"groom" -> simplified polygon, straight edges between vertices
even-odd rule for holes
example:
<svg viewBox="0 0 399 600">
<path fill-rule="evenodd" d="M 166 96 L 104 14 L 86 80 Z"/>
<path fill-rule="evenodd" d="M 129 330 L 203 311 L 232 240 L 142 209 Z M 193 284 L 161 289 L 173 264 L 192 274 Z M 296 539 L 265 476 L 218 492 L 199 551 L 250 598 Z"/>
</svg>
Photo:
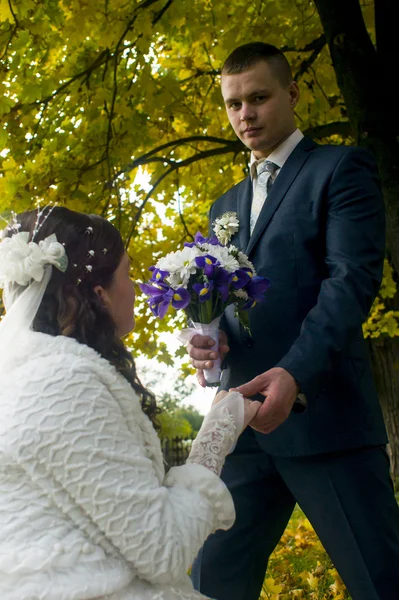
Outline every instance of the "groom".
<svg viewBox="0 0 399 600">
<path fill-rule="evenodd" d="M 210 223 L 228 211 L 236 212 L 241 226 L 231 242 L 248 254 L 258 274 L 271 279 L 266 301 L 250 310 L 251 338 L 241 327 L 229 307 L 224 316 L 221 351 L 225 362 L 222 389 L 237 387 L 246 397 L 261 397 L 265 400 L 254 421 L 241 437 L 232 455 L 227 458 L 222 476 L 234 499 L 237 517 L 231 530 L 217 533 L 207 540 L 193 567 L 193 582 L 202 593 L 218 600 L 258 600 L 269 557 L 283 533 L 296 502 L 303 508 L 343 579 L 353 600 L 397 600 L 399 596 L 399 509 L 395 501 L 385 446 L 387 439 L 361 329 L 381 281 L 384 252 L 384 209 L 374 160 L 366 150 L 345 146 L 318 146 L 295 127 L 294 113 L 300 94 L 285 57 L 277 48 L 263 43 L 250 43 L 235 49 L 222 68 L 222 92 L 229 120 L 237 136 L 251 151 L 251 175 L 220 197 L 211 208 Z M 216 356 L 210 339 L 196 334 L 188 349 L 203 385 L 203 369 L 211 367 Z M 298 397 L 306 401 L 307 409 L 298 411 Z"/>
</svg>

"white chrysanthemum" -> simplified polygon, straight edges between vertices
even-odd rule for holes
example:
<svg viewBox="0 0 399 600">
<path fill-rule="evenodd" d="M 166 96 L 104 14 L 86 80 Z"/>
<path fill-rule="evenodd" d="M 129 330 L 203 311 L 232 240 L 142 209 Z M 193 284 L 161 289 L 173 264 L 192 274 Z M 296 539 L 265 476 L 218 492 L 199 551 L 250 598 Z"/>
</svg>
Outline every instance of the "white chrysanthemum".
<svg viewBox="0 0 399 600">
<path fill-rule="evenodd" d="M 156 265 L 156 268 L 164 271 L 168 271 L 170 275 L 167 279 L 172 287 L 186 286 L 191 275 L 195 273 L 197 268 L 195 262 L 195 258 L 204 254 L 200 249 L 195 246 L 191 247 L 185 247 L 181 250 L 169 253 L 169 254 L 159 260 Z"/>
<path fill-rule="evenodd" d="M 245 290 L 241 289 L 238 289 L 233 292 L 235 296 L 239 298 L 244 300 L 248 300 L 248 294 Z"/>
<path fill-rule="evenodd" d="M 238 261 L 241 268 L 250 268 L 253 272 L 254 275 L 256 275 L 256 271 L 253 264 L 251 262 L 248 258 L 246 254 L 239 250 L 238 255 Z"/>
<path fill-rule="evenodd" d="M 235 212 L 227 212 L 220 217 L 216 219 L 213 224 L 213 228 L 216 236 L 221 243 L 226 245 L 230 241 L 232 237 L 239 229 L 239 221 Z"/>
<path fill-rule="evenodd" d="M 209 244 L 203 244 L 202 247 L 206 252 L 203 254 L 208 254 L 215 257 L 220 263 L 223 268 L 229 272 L 233 272 L 239 269 L 239 263 L 230 252 L 228 248 L 220 246 Z"/>
</svg>

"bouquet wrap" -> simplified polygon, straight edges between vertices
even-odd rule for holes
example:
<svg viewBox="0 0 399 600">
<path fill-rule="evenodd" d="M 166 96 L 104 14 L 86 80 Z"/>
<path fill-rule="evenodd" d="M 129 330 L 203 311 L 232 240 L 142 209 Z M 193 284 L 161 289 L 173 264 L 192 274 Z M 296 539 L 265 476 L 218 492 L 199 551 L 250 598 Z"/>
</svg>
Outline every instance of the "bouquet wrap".
<svg viewBox="0 0 399 600">
<path fill-rule="evenodd" d="M 193 327 L 196 333 L 206 336 L 210 336 L 215 342 L 214 346 L 211 347 L 212 351 L 219 352 L 219 326 L 221 318 L 220 315 L 209 324 L 197 323 L 193 322 Z M 214 365 L 212 369 L 204 369 L 204 376 L 209 386 L 215 386 L 220 383 L 221 375 L 221 359 L 219 358 L 213 361 Z"/>
</svg>

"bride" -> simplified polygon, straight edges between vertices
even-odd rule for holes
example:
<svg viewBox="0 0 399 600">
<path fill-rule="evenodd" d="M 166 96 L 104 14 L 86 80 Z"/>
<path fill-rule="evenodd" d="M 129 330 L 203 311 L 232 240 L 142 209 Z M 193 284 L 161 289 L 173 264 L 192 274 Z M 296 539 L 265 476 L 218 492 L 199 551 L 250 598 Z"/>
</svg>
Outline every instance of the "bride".
<svg viewBox="0 0 399 600">
<path fill-rule="evenodd" d="M 226 454 L 231 450 L 242 430 L 255 415 L 260 403 L 247 401 L 237 392 L 218 394 L 195 441 L 186 465 L 171 468 L 166 475 L 156 430 L 158 410 L 153 395 L 142 386 L 136 374 L 134 361 L 120 339 L 134 328 L 134 285 L 129 276 L 129 261 L 118 231 L 102 217 L 74 212 L 62 207 L 48 207 L 14 216 L 0 240 L 0 281 L 6 313 L 0 324 L 0 596 L 2 600 L 190 600 L 206 598 L 194 590 L 186 573 L 208 534 L 232 526 L 235 516 L 232 498 L 219 477 Z"/>
</svg>

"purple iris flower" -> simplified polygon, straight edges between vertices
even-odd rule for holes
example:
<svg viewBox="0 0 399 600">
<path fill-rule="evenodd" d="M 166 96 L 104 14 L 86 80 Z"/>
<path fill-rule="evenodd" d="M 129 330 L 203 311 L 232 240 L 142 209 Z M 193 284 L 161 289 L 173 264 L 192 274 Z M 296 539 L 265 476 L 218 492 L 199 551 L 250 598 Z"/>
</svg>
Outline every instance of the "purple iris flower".
<svg viewBox="0 0 399 600">
<path fill-rule="evenodd" d="M 194 237 L 194 242 L 197 244 L 207 243 L 208 240 L 199 232 L 197 232 Z"/>
<path fill-rule="evenodd" d="M 223 244 L 221 244 L 215 234 L 211 237 L 207 238 L 207 243 L 209 243 L 211 245 L 219 246 L 223 246 Z"/>
<path fill-rule="evenodd" d="M 206 238 L 199 232 L 197 232 L 194 237 L 194 242 L 188 242 L 184 243 L 185 248 L 186 247 L 194 247 L 194 246 L 207 243 L 213 245 L 217 245 L 222 246 L 222 245 L 219 241 L 215 235 L 208 238 Z"/>
<path fill-rule="evenodd" d="M 191 295 L 186 288 L 181 287 L 173 291 L 173 296 L 171 302 L 173 307 L 177 309 L 183 309 L 187 307 L 191 300 Z"/>
<path fill-rule="evenodd" d="M 213 280 L 208 282 L 193 284 L 193 288 L 197 294 L 198 294 L 200 303 L 202 303 L 209 299 L 214 288 Z"/>
<path fill-rule="evenodd" d="M 223 302 L 227 301 L 229 294 L 229 287 L 232 276 L 232 274 L 226 270 L 220 267 L 220 268 L 216 269 L 212 277 L 212 280 L 216 289 L 221 295 Z"/>
<path fill-rule="evenodd" d="M 231 280 L 231 286 L 235 289 L 240 289 L 244 287 L 251 281 L 251 277 L 247 269 L 239 269 L 234 272 L 232 277 Z"/>
<path fill-rule="evenodd" d="M 190 243 L 186 242 L 185 244 L 184 242 L 184 246 L 189 247 L 193 247 L 197 245 L 198 244 L 206 243 L 207 242 L 207 238 L 206 238 L 199 232 L 197 232 L 194 237 L 194 241 Z"/>
<path fill-rule="evenodd" d="M 250 277 L 251 279 L 254 275 L 254 273 L 252 269 L 248 267 L 243 267 L 239 270 L 242 270 L 246 272 Z"/>
<path fill-rule="evenodd" d="M 204 256 L 196 257 L 195 262 L 197 266 L 204 270 L 205 277 L 212 277 L 216 267 L 220 265 L 219 261 L 214 257 L 210 255 L 206 255 Z"/>
<path fill-rule="evenodd" d="M 170 273 L 166 271 L 161 270 L 155 267 L 150 267 L 148 270 L 152 271 L 152 275 L 150 281 L 155 282 L 163 282 L 166 277 L 170 275 Z"/>
<path fill-rule="evenodd" d="M 154 285 L 149 284 L 143 283 L 145 284 L 139 284 L 139 286 L 142 292 L 151 297 L 155 297 L 162 296 L 170 289 L 170 286 L 162 282 L 158 282 Z"/>
<path fill-rule="evenodd" d="M 248 300 L 243 307 L 243 309 L 251 308 L 257 304 L 255 303 L 261 302 L 265 300 L 265 293 L 270 286 L 270 281 L 266 278 L 259 276 L 254 276 L 250 281 L 245 288 L 245 290 L 248 294 L 249 299 Z"/>
<path fill-rule="evenodd" d="M 161 298 L 150 298 L 149 301 L 150 307 L 152 311 L 155 315 L 161 319 L 165 316 L 173 297 L 173 289 L 169 288 Z"/>
<path fill-rule="evenodd" d="M 179 288 L 175 291 L 167 285 L 159 282 L 155 285 L 145 284 L 140 284 L 139 286 L 142 291 L 149 296 L 148 303 L 154 315 L 162 319 L 165 315 L 170 304 L 176 309 L 186 308 L 190 302 L 191 296 L 189 292 L 184 288 Z"/>
</svg>

